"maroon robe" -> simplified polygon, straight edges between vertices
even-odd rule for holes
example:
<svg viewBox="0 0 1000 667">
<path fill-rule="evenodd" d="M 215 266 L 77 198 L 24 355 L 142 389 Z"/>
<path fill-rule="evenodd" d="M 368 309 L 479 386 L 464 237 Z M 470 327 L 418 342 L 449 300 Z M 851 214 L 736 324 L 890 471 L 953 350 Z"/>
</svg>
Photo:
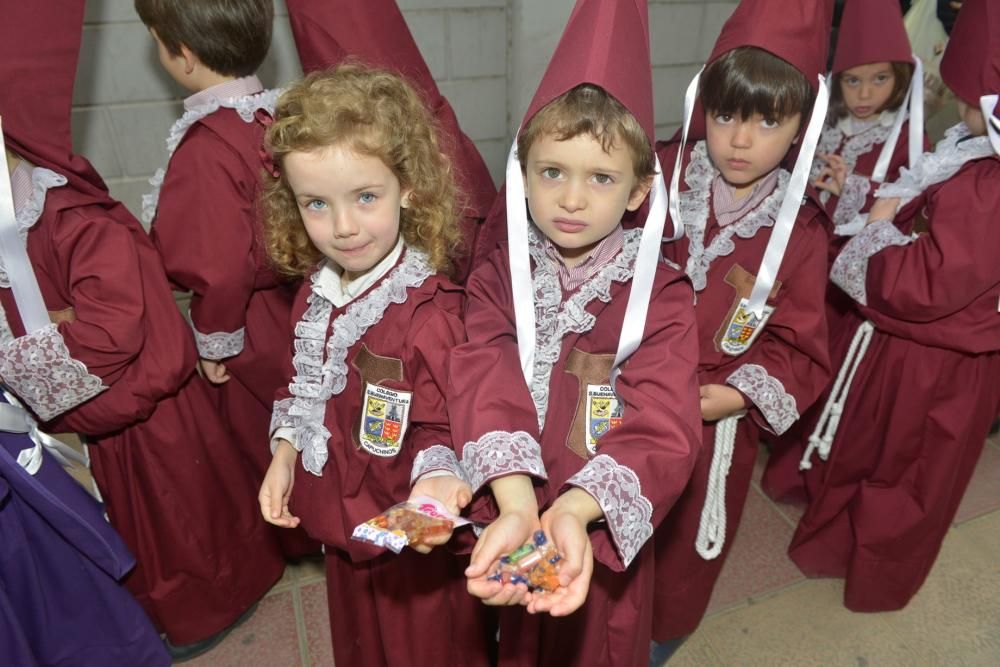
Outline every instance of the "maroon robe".
<svg viewBox="0 0 1000 667">
<path fill-rule="evenodd" d="M 284 564 L 273 546 L 255 501 L 256 488 L 236 446 L 211 404 L 207 385 L 194 371 L 197 356 L 189 331 L 174 302 L 159 259 L 143 228 L 122 206 L 63 186 L 48 191 L 42 216 L 28 233 L 27 249 L 49 312 L 72 310 L 72 320 L 57 325 L 70 355 L 108 388 L 43 425 L 48 432 L 77 432 L 88 435 L 93 472 L 111 521 L 138 560 L 126 583 L 157 626 L 177 645 L 204 639 L 231 624 L 280 578 Z M 10 289 L 3 289 L 0 298 L 15 337 L 25 335 Z M 31 377 L 5 373 L 4 381 L 15 390 Z M 17 348 L 30 353 L 31 338 L 20 338 Z"/>
<path fill-rule="evenodd" d="M 653 564 L 650 536 L 684 488 L 699 448 L 695 368 L 697 348 L 690 288 L 680 272 L 664 264 L 658 266 L 642 342 L 624 366 L 615 386 L 623 410 L 621 423 L 599 437 L 596 453 L 588 450 L 584 439 L 594 424 L 588 424 L 588 385 L 606 385 L 618 343 L 631 283 L 631 269 L 640 230 L 626 232 L 625 247 L 614 260 L 573 292 L 562 292 L 551 260 L 533 240 L 536 312 L 562 313 L 553 337 L 548 326 L 539 321 L 537 359 L 554 359 L 547 383 L 541 364 L 536 364 L 537 390 L 548 395 L 544 426 L 540 429 L 535 405 L 520 368 L 506 248 L 499 249 L 473 270 L 467 285 L 469 303 L 466 314 L 467 343 L 454 348 L 451 361 L 449 403 L 454 437 L 475 490 L 482 491 L 491 479 L 511 473 L 531 474 L 534 479 L 541 513 L 562 493 L 575 485 L 597 498 L 606 519 L 589 526 L 595 565 L 586 603 L 570 616 L 529 615 L 521 608 L 505 609 L 501 616 L 501 665 L 636 665 L 648 662 Z M 539 305 L 539 299 L 551 300 L 553 307 Z M 539 278 L 541 271 L 549 273 L 547 282 Z"/>
<path fill-rule="evenodd" d="M 1000 291 L 1000 231 L 995 223 L 1000 204 L 1000 158 L 990 157 L 966 163 L 953 178 L 931 187 L 897 214 L 896 227 L 884 222 L 871 225 L 846 245 L 841 255 L 852 262 L 855 272 L 838 273 L 866 304 L 859 309 L 876 326 L 872 341 L 855 377 L 829 460 L 821 469 L 821 483 L 799 525 L 788 552 L 806 575 L 846 577 L 845 606 L 856 611 L 883 611 L 903 608 L 922 584 L 932 566 L 979 457 L 990 426 L 1000 406 L 1000 315 L 996 312 Z M 929 232 L 907 245 L 907 235 L 922 212 L 929 220 Z"/>
<path fill-rule="evenodd" d="M 223 421 L 242 447 L 259 485 L 270 463 L 267 433 L 275 391 L 285 383 L 282 361 L 289 355 L 292 337 L 290 315 L 296 284 L 280 278 L 271 267 L 264 245 L 264 232 L 257 209 L 261 191 L 261 156 L 265 127 L 258 118 L 246 123 L 233 108 L 222 107 L 191 126 L 169 161 L 150 235 L 162 259 L 169 278 L 179 289 L 192 292 L 190 314 L 202 346 L 201 356 L 224 362 L 231 378 L 222 385 L 210 385 L 210 391 L 217 400 Z M 320 547 L 300 530 L 275 531 L 286 556 L 295 557 L 317 552 Z M 232 334 L 243 329 L 242 343 L 232 348 Z M 221 338 L 214 347 L 204 342 L 204 336 L 214 334 Z"/>
<path fill-rule="evenodd" d="M 747 238 L 731 229 L 732 250 L 713 259 L 704 274 L 704 288 L 697 291 L 696 313 L 700 337 L 699 384 L 725 384 L 736 388 L 744 394 L 749 414 L 738 421 L 732 463 L 726 478 L 726 520 L 725 543 L 719 556 L 707 561 L 696 552 L 695 544 L 707 491 L 709 472 L 715 448 L 716 422 L 702 422 L 703 445 L 689 485 L 656 533 L 656 572 L 653 638 L 659 642 L 691 634 L 699 624 L 738 527 L 751 478 L 761 429 L 781 434 L 813 402 L 829 378 L 826 323 L 823 305 L 827 278 L 825 214 L 809 201 L 800 208 L 769 305 L 775 307 L 763 330 L 746 351 L 735 357 L 721 351 L 718 341 L 740 295 L 748 297 L 773 229 L 773 220 L 783 195 L 778 190 L 733 225 L 740 225 L 768 206 L 773 214 Z M 692 251 L 691 230 L 686 228 L 686 238 L 663 246 L 665 256 L 686 268 Z M 719 226 L 709 199 L 703 246 L 708 247 L 724 229 Z M 673 165 L 678 144 L 669 144 L 660 150 L 660 164 Z M 708 158 L 702 141 L 691 147 L 685 160 L 685 175 L 696 151 L 701 155 L 701 165 Z M 682 177 L 681 195 L 688 190 Z M 686 226 L 695 220 L 689 212 Z"/>
<path fill-rule="evenodd" d="M 347 378 L 345 388 L 326 403 L 324 427 L 329 431 L 328 457 L 320 477 L 297 464 L 290 508 L 309 535 L 325 544 L 327 584 L 335 662 L 354 667 L 391 667 L 414 665 L 488 666 L 488 647 L 493 639 L 485 608 L 467 594 L 464 573 L 469 558 L 456 556 L 441 547 L 424 556 L 406 548 L 400 556 L 349 538 L 355 527 L 409 496 L 411 471 L 419 453 L 441 445 L 453 455 L 444 394 L 449 349 L 464 339 L 460 317 L 463 299 L 461 288 L 434 274 L 418 286 L 407 288 L 405 302 L 389 304 L 381 318 L 346 352 Z M 401 445 L 394 456 L 375 456 L 359 444 L 358 430 L 366 423 L 362 405 L 366 382 L 412 395 Z M 334 308 L 323 338 L 328 340 L 336 320 L 391 278 L 393 270 L 343 308 Z M 308 280 L 300 289 L 292 311 L 299 328 L 312 290 Z M 276 412 L 291 396 L 287 382 L 277 395 Z M 286 378 L 293 377 L 291 358 L 286 360 Z"/>
</svg>

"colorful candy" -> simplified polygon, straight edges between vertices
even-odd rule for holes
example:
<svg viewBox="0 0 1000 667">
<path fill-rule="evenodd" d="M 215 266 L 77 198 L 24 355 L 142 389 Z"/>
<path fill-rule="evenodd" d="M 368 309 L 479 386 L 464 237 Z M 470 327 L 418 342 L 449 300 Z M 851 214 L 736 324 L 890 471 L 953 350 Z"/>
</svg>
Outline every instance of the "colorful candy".
<svg viewBox="0 0 1000 667">
<path fill-rule="evenodd" d="M 523 545 L 511 553 L 501 557 L 497 570 L 488 576 L 489 580 L 504 583 L 523 584 L 533 591 L 553 592 L 559 585 L 559 571 L 562 558 L 554 546 L 549 544 L 543 530 L 535 531 L 532 541 Z"/>
<path fill-rule="evenodd" d="M 398 554 L 407 544 L 418 544 L 435 537 L 450 534 L 456 526 L 467 524 L 466 520 L 451 514 L 439 503 L 433 499 L 418 497 L 392 507 L 354 529 L 352 539 L 388 548 Z"/>
</svg>

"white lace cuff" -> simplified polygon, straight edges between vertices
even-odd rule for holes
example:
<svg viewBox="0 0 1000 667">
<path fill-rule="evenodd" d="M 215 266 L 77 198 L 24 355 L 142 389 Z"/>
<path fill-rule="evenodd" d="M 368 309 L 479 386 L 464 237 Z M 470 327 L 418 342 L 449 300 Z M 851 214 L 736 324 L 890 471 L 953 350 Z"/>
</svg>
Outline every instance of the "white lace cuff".
<svg viewBox="0 0 1000 667">
<path fill-rule="evenodd" d="M 501 431 L 492 431 L 481 436 L 478 441 L 467 443 L 463 451 L 461 464 L 466 474 L 466 478 L 475 493 L 484 484 L 497 477 L 518 473 L 527 474 L 544 480 L 548 477 L 542 460 L 540 445 L 528 433 L 521 431 L 512 433 Z"/>
<path fill-rule="evenodd" d="M 593 496 L 602 509 L 610 531 L 625 567 L 630 564 L 646 541 L 653 535 L 652 516 L 652 504 L 642 493 L 640 481 L 637 474 L 631 469 L 618 463 L 609 455 L 599 455 L 592 459 L 577 473 L 565 482 L 580 488 Z"/>
<path fill-rule="evenodd" d="M 288 427 L 282 427 L 275 430 L 271 438 L 270 445 L 272 456 L 276 451 L 280 441 L 284 440 L 290 443 L 296 451 L 301 452 L 302 448 L 298 443 L 296 433 L 296 429 Z"/>
<path fill-rule="evenodd" d="M 865 178 L 856 174 L 851 174 L 847 178 L 838 201 L 837 206 L 832 217 L 834 225 L 838 227 L 850 224 L 864 207 L 870 190 L 870 182 Z"/>
<path fill-rule="evenodd" d="M 222 360 L 239 354 L 244 346 L 245 326 L 231 333 L 223 332 L 216 332 L 205 334 L 199 331 L 192 323 L 192 328 L 200 358 L 212 360 Z"/>
<path fill-rule="evenodd" d="M 738 389 L 750 399 L 760 411 L 772 428 L 775 434 L 782 435 L 799 417 L 795 398 L 786 392 L 782 383 L 777 378 L 771 377 L 763 367 L 755 364 L 744 364 L 726 379 L 726 383 Z"/>
<path fill-rule="evenodd" d="M 276 440 L 280 438 L 288 440 L 295 445 L 294 432 L 296 421 L 294 417 L 290 414 L 290 410 L 294 402 L 294 398 L 286 398 L 275 402 L 272 409 L 272 415 L 268 432 L 271 434 L 271 450 L 273 455 L 276 445 Z M 292 438 L 288 438 L 288 432 L 291 432 Z"/>
<path fill-rule="evenodd" d="M 418 453 L 413 463 L 410 480 L 411 486 L 424 475 L 433 472 L 446 472 L 452 474 L 460 479 L 467 481 L 465 473 L 453 449 L 442 445 L 434 445 Z"/>
<path fill-rule="evenodd" d="M 879 220 L 868 225 L 845 245 L 833 264 L 830 275 L 830 279 L 861 305 L 867 305 L 866 279 L 869 259 L 877 253 L 890 246 L 902 246 L 911 243 L 913 239 L 903 234 L 888 220 Z"/>
<path fill-rule="evenodd" d="M 5 347 L 0 364 L 0 375 L 8 386 L 33 409 L 42 421 L 47 421 L 94 397 L 106 389 L 100 378 L 91 374 L 83 363 L 73 358 L 55 324 L 50 324 L 32 333 L 13 340 Z"/>
</svg>

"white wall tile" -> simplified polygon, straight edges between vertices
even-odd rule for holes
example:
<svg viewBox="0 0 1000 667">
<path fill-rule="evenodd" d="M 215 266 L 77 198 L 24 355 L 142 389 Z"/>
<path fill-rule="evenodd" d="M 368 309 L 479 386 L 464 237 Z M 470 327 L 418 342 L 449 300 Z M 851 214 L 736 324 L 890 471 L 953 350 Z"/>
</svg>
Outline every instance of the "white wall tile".
<svg viewBox="0 0 1000 667">
<path fill-rule="evenodd" d="M 700 65 L 686 65 L 670 66 L 654 68 L 653 72 L 655 119 L 657 125 L 680 123 L 683 118 L 683 106 L 685 92 L 690 81 L 700 68 Z"/>
<path fill-rule="evenodd" d="M 650 6 L 650 36 L 653 65 L 691 64 L 699 60 L 701 28 L 705 6 L 701 3 L 683 4 L 674 3 Z"/>
<path fill-rule="evenodd" d="M 182 89 L 172 81 L 159 64 L 153 39 L 141 23 L 114 23 L 85 27 L 74 95 L 74 104 L 89 105 L 166 100 L 184 94 Z"/>
<path fill-rule="evenodd" d="M 503 139 L 506 135 L 506 108 L 505 101 L 506 82 L 503 77 L 486 79 L 470 79 L 441 82 L 439 86 L 454 108 L 462 129 L 472 140 L 493 139 Z"/>
<path fill-rule="evenodd" d="M 125 205 L 133 215 L 141 222 L 142 196 L 152 190 L 147 178 L 119 178 L 107 180 L 111 196 Z"/>
<path fill-rule="evenodd" d="M 122 170 L 111 132 L 107 109 L 103 107 L 92 107 L 72 110 L 73 151 L 86 156 L 104 178 L 122 176 Z"/>
<path fill-rule="evenodd" d="M 114 139 L 118 147 L 124 175 L 132 177 L 151 175 L 157 169 L 165 164 L 167 158 L 165 141 L 171 126 L 184 110 L 179 102 L 164 102 L 120 107 L 111 107 L 109 111 Z"/>
<path fill-rule="evenodd" d="M 501 9 L 476 10 L 458 10 L 448 13 L 449 33 L 450 78 L 486 76 L 505 76 L 507 69 L 507 25 L 506 12 Z"/>
<path fill-rule="evenodd" d="M 446 13 L 441 11 L 414 11 L 403 14 L 406 22 L 423 57 L 435 79 L 442 79 L 447 77 L 447 44 L 445 24 Z"/>
<path fill-rule="evenodd" d="M 508 0 L 398 0 L 398 6 L 404 11 L 412 9 L 450 9 L 469 8 L 492 7 L 506 7 Z M 543 0 L 531 0 L 538 2 Z M 545 3 L 551 0 L 544 0 Z"/>
</svg>

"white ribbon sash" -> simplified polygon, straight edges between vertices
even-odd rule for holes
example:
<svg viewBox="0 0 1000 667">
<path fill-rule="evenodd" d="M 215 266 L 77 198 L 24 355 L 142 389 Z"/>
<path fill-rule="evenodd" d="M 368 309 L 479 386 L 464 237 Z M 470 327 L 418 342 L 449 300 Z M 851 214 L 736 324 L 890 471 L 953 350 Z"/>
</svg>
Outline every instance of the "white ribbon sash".
<svg viewBox="0 0 1000 667">
<path fill-rule="evenodd" d="M 993 115 L 1000 95 L 993 94 L 991 95 L 985 95 L 980 97 L 980 106 L 984 119 L 990 141 L 995 153 L 1000 154 L 1000 121 Z"/>
<path fill-rule="evenodd" d="M 75 463 L 84 466 L 88 465 L 87 457 L 49 435 L 39 430 L 37 423 L 9 392 L 2 392 L 9 403 L 0 403 L 0 431 L 23 434 L 27 434 L 35 446 L 21 451 L 17 458 L 17 463 L 31 475 L 35 475 L 43 463 L 43 449 L 47 450 L 62 466 L 68 467 Z"/>
<path fill-rule="evenodd" d="M 883 183 L 886 177 L 890 161 L 899 137 L 904 120 L 908 117 L 910 121 L 908 136 L 908 165 L 912 169 L 923 150 L 924 112 L 924 95 L 923 68 L 921 60 L 914 54 L 914 63 L 915 67 L 907 95 L 908 105 L 908 112 L 901 108 L 897 114 L 893 126 L 880 154 L 873 171 L 871 180 L 876 183 Z"/>
</svg>

